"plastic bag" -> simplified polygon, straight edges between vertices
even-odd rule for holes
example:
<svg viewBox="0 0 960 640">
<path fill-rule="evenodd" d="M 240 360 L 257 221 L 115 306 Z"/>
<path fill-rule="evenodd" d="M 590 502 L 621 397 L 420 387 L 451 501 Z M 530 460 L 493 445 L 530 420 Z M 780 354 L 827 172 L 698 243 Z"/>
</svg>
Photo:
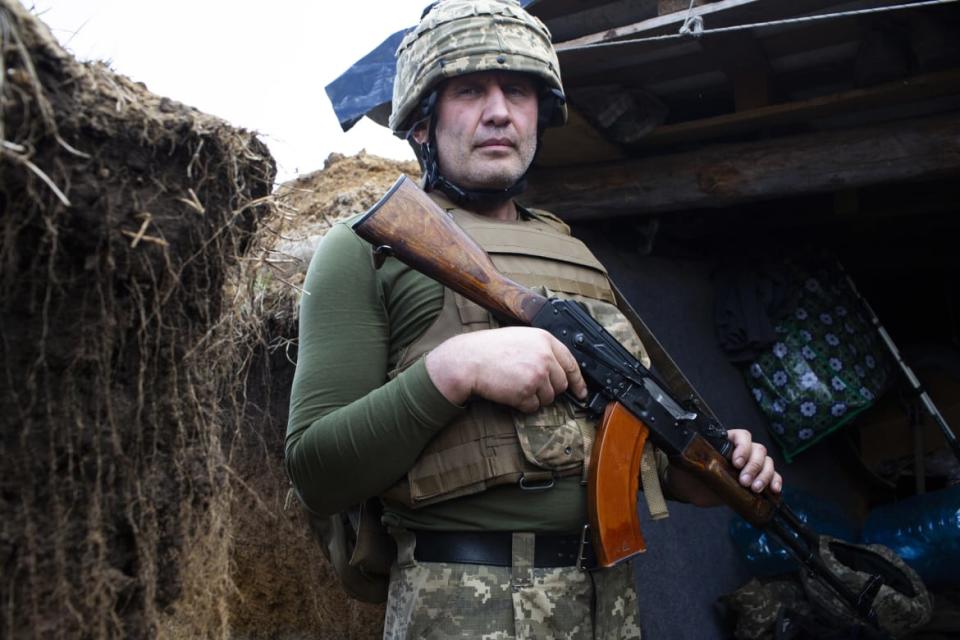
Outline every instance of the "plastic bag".
<svg viewBox="0 0 960 640">
<path fill-rule="evenodd" d="M 883 544 L 894 550 L 930 584 L 960 586 L 960 484 L 934 492 L 916 496 L 873 509 L 866 520 L 862 536 L 863 542 Z"/>
<path fill-rule="evenodd" d="M 872 404 L 891 382 L 892 361 L 881 340 L 838 268 L 828 263 L 816 268 L 805 268 L 795 264 L 786 265 L 794 286 L 800 289 L 798 304 L 790 316 L 778 322 L 775 328 L 777 338 L 773 345 L 746 369 L 745 378 L 756 401 L 768 420 L 770 429 L 788 462 L 797 454 L 848 422 Z"/>
<path fill-rule="evenodd" d="M 794 571 L 799 568 L 796 561 L 783 546 L 766 533 L 754 527 L 739 517 L 735 517 L 731 520 L 729 531 L 735 545 L 747 564 L 752 575 L 763 577 L 769 577 Z M 783 497 L 801 521 L 820 533 L 846 540 L 857 540 L 856 528 L 851 518 L 838 504 L 818 498 L 789 487 L 785 487 Z"/>
</svg>

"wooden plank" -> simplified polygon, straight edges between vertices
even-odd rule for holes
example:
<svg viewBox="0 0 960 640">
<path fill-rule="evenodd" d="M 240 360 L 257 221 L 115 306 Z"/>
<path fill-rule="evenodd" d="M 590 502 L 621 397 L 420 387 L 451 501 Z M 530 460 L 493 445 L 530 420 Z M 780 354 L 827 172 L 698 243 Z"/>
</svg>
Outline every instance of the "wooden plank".
<svg viewBox="0 0 960 640">
<path fill-rule="evenodd" d="M 712 28 L 724 27 L 828 12 L 833 8 L 843 11 L 877 7 L 901 3 L 905 0 L 866 0 L 842 3 L 835 0 L 805 0 L 801 3 L 772 0 L 723 0 L 694 8 L 694 14 L 703 17 L 707 33 Z M 557 43 L 557 52 L 574 50 L 580 47 L 605 43 L 632 37 L 645 37 L 678 33 L 686 17 L 686 12 L 677 12 Z M 803 27 L 797 25 L 782 27 L 786 30 Z"/>
<path fill-rule="evenodd" d="M 960 177 L 960 120 L 955 112 L 944 116 L 844 131 L 828 131 L 750 143 L 717 145 L 693 152 L 587 166 L 536 170 L 530 177 L 530 187 L 524 199 L 529 205 L 549 209 L 569 221 L 729 206 L 743 202 L 831 192 L 871 185 L 941 177 Z"/>
<path fill-rule="evenodd" d="M 559 58 L 564 82 L 578 84 L 602 84 L 601 76 L 619 77 L 621 82 L 627 81 L 636 85 L 662 78 L 682 77 L 702 72 L 709 62 L 704 56 L 701 42 L 692 39 L 665 45 L 661 43 L 641 43 L 637 45 L 625 45 L 617 50 L 599 49 L 579 51 L 574 55 L 560 54 Z"/>
<path fill-rule="evenodd" d="M 712 41 L 727 38 L 734 42 L 741 38 L 753 38 L 764 53 L 772 73 L 778 74 L 802 67 L 828 64 L 856 56 L 864 24 L 883 23 L 889 16 L 878 16 L 795 24 L 765 29 L 761 32 L 747 30 L 726 34 L 707 31 L 703 38 L 680 37 L 663 40 L 643 40 L 648 35 L 663 35 L 657 30 L 635 34 L 639 39 L 601 42 L 588 46 L 571 46 L 572 41 L 558 45 L 558 53 L 565 80 L 573 84 L 595 84 L 601 74 L 606 82 L 618 75 L 631 86 L 643 86 L 648 76 L 662 75 L 670 72 L 679 77 L 696 74 L 690 66 L 716 68 L 716 61 L 712 59 L 713 52 L 723 50 L 722 46 L 711 47 Z M 721 27 L 726 23 L 741 24 L 783 17 L 797 17 L 798 3 L 768 3 L 764 2 L 733 7 L 712 17 L 708 25 L 714 28 Z M 821 0 L 801 3 L 799 9 L 809 15 L 837 10 L 862 8 L 864 2 L 855 2 L 839 5 Z M 932 17 L 939 15 L 931 8 L 912 13 Z M 726 1 L 703 6 L 703 11 L 725 6 Z M 617 29 L 602 32 L 615 39 Z M 902 11 L 894 15 L 906 18 L 912 12 Z M 876 0 L 878 6 L 889 4 L 888 0 Z"/>
<path fill-rule="evenodd" d="M 828 20 L 817 23 L 815 28 L 793 29 L 778 32 L 771 29 L 763 34 L 763 46 L 768 56 L 772 60 L 786 56 L 791 56 L 803 51 L 821 49 L 842 43 L 859 40 L 860 30 L 860 23 L 844 20 Z"/>
<path fill-rule="evenodd" d="M 663 15 L 602 32 L 591 34 L 556 44 L 558 51 L 571 49 L 580 46 L 612 41 L 640 34 L 647 35 L 655 35 L 651 32 L 663 31 L 676 33 L 685 20 L 685 15 L 678 12 Z M 760 0 L 724 0 L 702 7 L 695 7 L 695 13 L 704 17 L 717 14 L 732 9 L 756 3 Z"/>
<path fill-rule="evenodd" d="M 568 47 L 569 43 L 562 43 L 556 48 L 565 80 L 575 83 L 595 83 L 594 78 L 601 74 L 605 76 L 618 75 L 626 79 L 634 86 L 642 85 L 649 76 L 670 75 L 681 77 L 702 71 L 704 66 L 710 69 L 716 68 L 716 62 L 703 52 L 709 47 L 711 52 L 722 52 L 725 44 L 746 38 L 755 40 L 756 36 L 748 30 L 729 34 L 709 34 L 701 38 L 686 37 L 667 40 L 624 42 L 611 46 Z M 821 25 L 803 25 L 795 28 L 812 36 L 811 42 L 816 43 L 820 40 L 814 36 L 821 30 Z M 847 40 L 856 40 L 857 34 L 854 24 L 845 22 L 845 27 L 842 31 Z M 703 10 L 725 6 L 725 1 L 704 6 Z M 790 3 L 780 3 L 778 11 L 785 15 Z M 796 49 L 789 52 L 779 52 L 778 56 L 796 55 Z M 711 24 L 716 27 L 721 26 L 720 15 Z M 836 44 L 834 40 L 829 40 L 824 46 Z M 775 61 L 771 59 L 770 66 L 776 70 Z M 837 29 L 833 29 L 829 31 L 836 38 Z M 730 16 L 724 16 L 723 22 L 731 21 Z M 756 47 L 762 51 L 766 48 L 757 43 Z M 795 42 L 803 50 L 807 45 Z M 603 33 L 615 33 L 615 29 Z"/>
<path fill-rule="evenodd" d="M 685 11 L 689 9 L 690 4 L 690 0 L 658 0 L 657 5 L 657 15 L 664 15 L 681 11 Z M 711 0 L 694 0 L 696 6 L 700 6 Z"/>
<path fill-rule="evenodd" d="M 657 15 L 657 0 L 617 0 L 612 2 L 600 3 L 596 2 L 578 3 L 571 5 L 567 11 L 548 18 L 541 17 L 549 29 L 554 41 L 569 40 L 587 34 L 606 30 L 611 28 L 649 18 Z"/>
<path fill-rule="evenodd" d="M 791 124 L 854 110 L 859 108 L 895 104 L 960 93 L 960 71 L 954 70 L 923 75 L 908 79 L 806 100 L 762 107 L 756 109 L 659 127 L 638 143 L 638 147 L 659 147 L 684 142 L 706 140 L 740 133 L 765 127 Z"/>
<path fill-rule="evenodd" d="M 703 40 L 705 54 L 721 67 L 733 84 L 734 89 L 735 109 L 738 112 L 756 109 L 768 105 L 770 101 L 769 88 L 771 70 L 764 51 L 752 33 L 736 34 L 727 33 Z"/>
<path fill-rule="evenodd" d="M 619 147 L 606 139 L 574 108 L 568 106 L 568 123 L 562 127 L 546 129 L 543 136 L 542 147 L 537 157 L 537 166 L 546 167 L 577 165 L 585 163 L 596 163 L 622 159 L 626 157 Z"/>
</svg>

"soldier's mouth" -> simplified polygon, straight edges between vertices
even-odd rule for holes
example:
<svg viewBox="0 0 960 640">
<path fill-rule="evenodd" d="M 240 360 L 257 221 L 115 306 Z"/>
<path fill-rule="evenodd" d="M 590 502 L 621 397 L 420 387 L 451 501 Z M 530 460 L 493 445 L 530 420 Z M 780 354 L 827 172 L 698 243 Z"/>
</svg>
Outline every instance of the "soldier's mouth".
<svg viewBox="0 0 960 640">
<path fill-rule="evenodd" d="M 505 138 L 490 138 L 492 139 L 484 140 L 475 146 L 482 148 L 493 147 L 503 147 L 512 148 L 515 146 L 511 139 Z"/>
</svg>

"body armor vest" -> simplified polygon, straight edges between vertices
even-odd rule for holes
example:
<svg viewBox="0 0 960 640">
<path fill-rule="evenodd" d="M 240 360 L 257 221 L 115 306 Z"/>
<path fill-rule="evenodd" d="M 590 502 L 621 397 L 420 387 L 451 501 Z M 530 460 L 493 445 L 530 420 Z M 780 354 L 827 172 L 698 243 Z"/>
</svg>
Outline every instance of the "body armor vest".
<svg viewBox="0 0 960 640">
<path fill-rule="evenodd" d="M 417 507 L 479 492 L 499 484 L 518 483 L 525 487 L 547 486 L 557 476 L 585 474 L 597 423 L 565 398 L 530 415 L 481 399 L 472 399 L 466 411 L 432 438 L 404 479 L 384 494 L 384 498 Z M 650 362 L 632 326 L 614 305 L 615 297 L 603 266 L 583 243 L 569 235 L 569 229 L 561 220 L 543 212 L 531 212 L 532 219 L 513 222 L 493 220 L 458 209 L 439 196 L 432 196 L 488 254 L 498 269 L 510 279 L 547 295 L 580 300 L 597 320 L 648 366 Z M 488 311 L 446 288 L 442 308 L 432 325 L 406 349 L 390 377 L 394 376 L 444 341 L 457 334 L 497 327 Z"/>
</svg>

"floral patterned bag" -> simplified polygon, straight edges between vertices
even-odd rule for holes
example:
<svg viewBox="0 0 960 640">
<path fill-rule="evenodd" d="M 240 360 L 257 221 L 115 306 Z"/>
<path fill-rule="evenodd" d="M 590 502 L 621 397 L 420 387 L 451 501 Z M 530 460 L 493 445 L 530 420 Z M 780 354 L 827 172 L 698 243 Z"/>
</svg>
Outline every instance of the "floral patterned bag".
<svg viewBox="0 0 960 640">
<path fill-rule="evenodd" d="M 892 381 L 893 362 L 881 339 L 838 267 L 829 265 L 810 269 L 791 263 L 787 266 L 792 283 L 801 290 L 798 304 L 790 316 L 779 321 L 775 327 L 777 338 L 771 348 L 757 358 L 746 370 L 745 377 L 755 399 L 768 420 L 770 429 L 788 462 L 797 454 L 848 422 L 870 406 Z"/>
</svg>

